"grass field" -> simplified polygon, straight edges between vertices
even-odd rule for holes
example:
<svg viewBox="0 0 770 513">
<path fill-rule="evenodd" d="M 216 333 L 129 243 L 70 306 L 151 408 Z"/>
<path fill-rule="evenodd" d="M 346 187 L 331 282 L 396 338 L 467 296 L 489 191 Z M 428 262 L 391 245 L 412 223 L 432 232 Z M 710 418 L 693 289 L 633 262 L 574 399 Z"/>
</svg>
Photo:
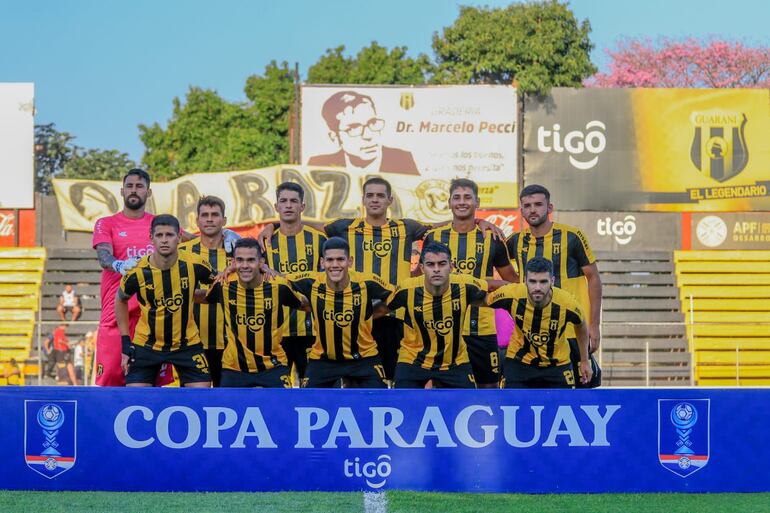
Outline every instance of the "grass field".
<svg viewBox="0 0 770 513">
<path fill-rule="evenodd" d="M 770 512 L 770 494 L 610 494 L 584 495 L 456 494 L 405 492 L 386 492 L 387 505 L 385 510 L 389 513 L 480 513 L 515 512 L 538 513 L 582 512 L 595 513 L 640 513 L 651 512 L 684 513 L 730 512 L 739 513 Z M 366 511 L 363 493 L 295 493 L 146 493 L 74 492 L 22 492 L 0 491 L 0 512 L 43 512 L 47 513 L 70 512 L 119 512 L 124 513 L 152 511 L 175 512 L 256 512 L 299 513 L 310 512 L 357 513 Z"/>
</svg>

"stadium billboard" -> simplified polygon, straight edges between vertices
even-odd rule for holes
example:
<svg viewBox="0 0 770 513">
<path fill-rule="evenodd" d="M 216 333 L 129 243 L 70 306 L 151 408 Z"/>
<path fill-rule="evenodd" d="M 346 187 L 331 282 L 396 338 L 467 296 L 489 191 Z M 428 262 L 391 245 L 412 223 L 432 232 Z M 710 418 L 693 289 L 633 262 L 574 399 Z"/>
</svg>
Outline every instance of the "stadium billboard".
<svg viewBox="0 0 770 513">
<path fill-rule="evenodd" d="M 571 493 L 662 492 L 770 492 L 770 470 L 755 463 L 770 459 L 768 445 L 755 442 L 765 437 L 764 417 L 770 409 L 770 396 L 765 389 L 636 389 L 560 390 L 374 390 L 120 389 L 102 390 L 85 387 L 7 387 L 1 390 L 0 456 L 3 489 L 145 491 L 373 491 L 390 489 L 465 492 Z"/>
<path fill-rule="evenodd" d="M 701 250 L 770 250 L 770 213 L 764 212 L 746 212 L 742 213 L 695 213 L 683 216 L 683 232 L 689 235 L 689 240 L 684 241 L 688 249 Z"/>
<path fill-rule="evenodd" d="M 487 182 L 515 183 L 517 179 L 518 110 L 516 89 L 510 86 L 485 85 L 425 87 L 401 86 L 353 86 L 307 85 L 302 88 L 301 151 L 303 164 L 342 167 L 352 170 L 365 169 L 370 172 L 390 172 L 420 176 L 426 179 L 447 179 L 462 177 Z"/>
<path fill-rule="evenodd" d="M 571 212 L 555 211 L 552 218 L 557 222 L 561 222 L 580 228 L 587 237 L 591 244 L 591 248 L 595 251 L 669 251 L 681 248 L 681 215 L 676 213 L 626 212 Z"/>
<path fill-rule="evenodd" d="M 546 99 L 528 98 L 525 103 L 524 184 L 539 183 L 551 189 L 561 210 L 732 211 L 770 210 L 770 146 L 765 143 L 770 137 L 770 90 L 721 89 L 717 90 L 678 89 L 575 89 L 555 88 Z"/>
<path fill-rule="evenodd" d="M 4 184 L 0 191 L 0 209 L 34 209 L 34 83 L 0 83 L 0 173 L 4 178 Z"/>
<path fill-rule="evenodd" d="M 168 182 L 154 182 L 151 186 L 153 193 L 148 202 L 148 211 L 155 213 L 169 213 L 178 217 L 184 229 L 196 231 L 196 204 L 201 195 L 214 195 L 222 198 L 227 206 L 228 227 L 248 227 L 278 219 L 274 206 L 276 188 L 282 181 L 294 181 L 300 183 L 306 191 L 303 218 L 308 221 L 325 222 L 344 217 L 357 217 L 362 211 L 362 185 L 372 174 L 366 171 L 316 167 L 283 165 L 248 171 L 190 174 Z M 116 213 L 122 206 L 119 181 L 68 180 L 54 179 L 53 184 L 64 230 L 91 232 L 98 218 Z M 392 183 L 394 200 L 390 210 L 390 216 L 410 218 L 429 223 L 448 220 L 452 216 L 447 204 L 450 179 L 377 173 Z M 486 182 L 478 180 L 479 196 L 482 209 L 505 209 L 516 208 L 516 182 Z"/>
</svg>

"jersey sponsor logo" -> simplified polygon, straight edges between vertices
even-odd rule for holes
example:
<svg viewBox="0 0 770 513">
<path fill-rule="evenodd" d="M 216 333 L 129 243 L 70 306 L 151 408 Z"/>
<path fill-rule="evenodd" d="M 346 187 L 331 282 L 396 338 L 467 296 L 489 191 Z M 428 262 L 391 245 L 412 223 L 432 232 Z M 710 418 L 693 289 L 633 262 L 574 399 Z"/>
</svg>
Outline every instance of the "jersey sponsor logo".
<svg viewBox="0 0 770 513">
<path fill-rule="evenodd" d="M 309 262 L 305 259 L 301 259 L 293 262 L 279 262 L 279 270 L 282 274 L 286 274 L 302 272 L 306 272 L 310 270 Z"/>
<path fill-rule="evenodd" d="M 448 335 L 451 331 L 454 325 L 453 317 L 446 317 L 442 319 L 436 319 L 426 320 L 425 323 L 426 328 L 432 330 L 436 332 L 442 336 Z"/>
<path fill-rule="evenodd" d="M 49 479 L 54 478 L 73 467 L 76 463 L 77 433 L 77 401 L 59 401 L 25 400 L 25 421 L 24 448 L 25 460 L 29 468 Z"/>
<path fill-rule="evenodd" d="M 240 314 L 236 315 L 236 323 L 239 325 L 246 326 L 251 332 L 255 333 L 260 332 L 266 321 L 265 316 L 262 312 L 253 316 L 249 316 L 245 314 Z"/>
<path fill-rule="evenodd" d="M 658 399 L 658 458 L 662 466 L 675 474 L 685 478 L 707 465 L 710 453 L 710 399 Z"/>
<path fill-rule="evenodd" d="M 371 251 L 375 253 L 378 257 L 383 258 L 389 255 L 392 250 L 392 243 L 389 239 L 384 241 L 363 241 L 362 248 L 365 251 Z"/>
<path fill-rule="evenodd" d="M 156 297 L 154 301 L 154 306 L 157 308 L 164 308 L 170 312 L 177 312 L 184 302 L 184 298 L 183 294 L 179 293 L 169 297 Z"/>
<path fill-rule="evenodd" d="M 148 244 L 143 247 L 132 246 L 126 249 L 126 259 L 135 258 L 140 258 L 150 254 L 154 252 L 154 247 L 152 244 Z"/>
<path fill-rule="evenodd" d="M 354 318 L 354 313 L 352 309 L 347 309 L 337 312 L 332 309 L 324 309 L 323 314 L 323 319 L 327 321 L 333 321 L 337 326 L 341 328 L 345 328 L 349 326 L 352 322 Z"/>
<path fill-rule="evenodd" d="M 537 347 L 540 347 L 545 345 L 549 342 L 550 338 L 550 333 L 546 332 L 534 333 L 529 331 L 525 331 L 524 335 L 531 344 Z"/>
<path fill-rule="evenodd" d="M 477 263 L 477 259 L 474 257 L 470 257 L 465 259 L 453 259 L 453 265 L 459 272 L 464 273 L 471 272 L 476 269 Z"/>
</svg>

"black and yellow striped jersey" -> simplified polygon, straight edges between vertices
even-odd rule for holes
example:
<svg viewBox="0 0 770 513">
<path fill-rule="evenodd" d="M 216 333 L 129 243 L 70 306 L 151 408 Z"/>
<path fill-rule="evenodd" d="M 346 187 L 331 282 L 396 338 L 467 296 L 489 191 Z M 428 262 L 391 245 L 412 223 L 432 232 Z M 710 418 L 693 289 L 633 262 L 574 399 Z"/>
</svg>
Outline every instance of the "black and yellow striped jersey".
<svg viewBox="0 0 770 513">
<path fill-rule="evenodd" d="M 529 299 L 526 285 L 521 283 L 505 285 L 489 295 L 486 302 L 493 308 L 501 308 L 510 312 L 515 324 L 506 356 L 531 366 L 546 367 L 570 364 L 570 349 L 566 333 L 567 325 L 581 325 L 584 318 L 581 308 L 573 295 L 562 289 L 553 287 L 552 300 L 545 308 L 538 308 Z"/>
<path fill-rule="evenodd" d="M 222 306 L 217 304 L 212 305 L 196 303 L 193 308 L 193 312 L 204 349 L 225 349 L 225 335 L 223 311 Z M 207 261 L 213 270 L 217 273 L 223 272 L 232 259 L 232 255 L 228 255 L 223 247 L 215 249 L 209 249 L 201 243 L 200 236 L 189 241 L 182 243 L 178 247 L 180 251 L 188 251 L 197 255 Z"/>
<path fill-rule="evenodd" d="M 319 231 L 304 224 L 303 229 L 295 235 L 285 236 L 278 228 L 266 244 L 267 260 L 270 267 L 283 275 L 321 270 L 322 249 L 327 237 Z M 288 315 L 288 321 L 284 326 L 284 337 L 313 336 L 312 316 L 308 313 L 294 309 L 288 309 L 284 313 Z"/>
<path fill-rule="evenodd" d="M 399 352 L 398 362 L 417 365 L 430 370 L 448 370 L 456 365 L 469 362 L 466 344 L 462 336 L 462 329 L 471 303 L 483 300 L 486 296 L 487 282 L 469 276 L 453 273 L 449 279 L 449 287 L 443 295 L 434 297 L 425 288 L 425 277 L 421 276 L 408 279 L 388 298 L 388 308 L 406 308 L 405 322 L 412 330 L 407 330 Z"/>
<path fill-rule="evenodd" d="M 554 222 L 551 229 L 544 237 L 534 237 L 529 227 L 512 235 L 508 239 L 506 243 L 511 260 L 515 262 L 521 282 L 525 280 L 525 270 L 527 261 L 537 256 L 542 257 L 552 262 L 556 287 L 566 290 L 576 297 L 587 319 L 590 318 L 590 305 L 587 282 L 582 270 L 583 267 L 594 263 L 595 259 L 587 239 L 581 230 L 575 227 Z M 571 326 L 568 330 L 568 337 L 573 339 L 574 333 Z"/>
<path fill-rule="evenodd" d="M 335 291 L 327 286 L 326 274 L 322 272 L 310 272 L 287 276 L 294 289 L 308 298 L 312 311 L 316 334 L 316 339 L 310 354 L 310 359 L 345 360 L 356 360 L 377 355 L 377 347 L 371 333 L 373 317 L 372 300 L 386 300 L 393 291 L 393 287 L 374 275 L 350 271 L 350 284 L 341 291 Z"/>
<path fill-rule="evenodd" d="M 137 345 L 163 352 L 179 350 L 200 343 L 199 331 L 193 317 L 194 291 L 202 284 L 212 284 L 215 275 L 207 262 L 197 255 L 182 251 L 175 263 L 167 270 L 158 269 L 150 264 L 150 256 L 143 257 L 121 280 L 119 294 L 126 299 L 136 294 L 140 307 L 140 316 L 132 342 Z"/>
<path fill-rule="evenodd" d="M 222 360 L 222 369 L 251 373 L 256 373 L 271 369 L 280 364 L 287 365 L 287 359 L 281 344 L 282 334 L 287 318 L 285 308 L 300 308 L 301 302 L 292 290 L 288 282 L 279 277 L 269 281 L 264 281 L 255 288 L 244 287 L 239 280 L 232 280 L 223 285 L 217 284 L 207 297 L 208 303 L 216 303 L 224 306 L 227 335 L 227 343 Z"/>
<path fill-rule="evenodd" d="M 480 280 L 490 279 L 494 277 L 494 269 L 507 266 L 510 262 L 505 246 L 502 242 L 495 240 L 490 232 L 485 232 L 476 227 L 471 232 L 461 233 L 453 229 L 451 224 L 429 231 L 426 237 L 426 242 L 433 240 L 440 242 L 448 246 L 451 252 L 452 263 L 457 273 L 468 275 Z M 475 336 L 492 336 L 496 335 L 494 312 L 490 309 L 475 307 L 471 307 L 469 313 L 466 317 L 463 334 Z"/>
<path fill-rule="evenodd" d="M 411 219 L 389 219 L 384 226 L 373 226 L 367 223 L 363 217 L 354 219 L 341 219 L 325 225 L 325 232 L 330 237 L 336 236 L 344 238 L 349 243 L 355 271 L 379 276 L 392 285 L 411 277 L 411 255 L 414 242 L 421 240 L 430 228 L 430 226 Z"/>
</svg>

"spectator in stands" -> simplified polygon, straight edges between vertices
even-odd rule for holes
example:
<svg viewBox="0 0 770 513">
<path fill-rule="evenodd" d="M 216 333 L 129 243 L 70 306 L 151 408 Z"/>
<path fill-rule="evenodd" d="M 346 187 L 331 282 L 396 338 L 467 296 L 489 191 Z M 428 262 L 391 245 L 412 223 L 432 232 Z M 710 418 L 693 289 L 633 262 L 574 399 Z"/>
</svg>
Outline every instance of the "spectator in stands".
<svg viewBox="0 0 770 513">
<path fill-rule="evenodd" d="M 75 372 L 68 338 L 66 334 L 68 323 L 61 323 L 49 337 L 53 344 L 53 353 L 56 366 L 56 382 L 60 385 L 71 385 L 76 383 Z"/>
<path fill-rule="evenodd" d="M 73 349 L 73 360 L 76 382 L 77 385 L 84 385 L 84 380 L 85 356 L 86 348 L 85 337 L 81 337 Z"/>
<path fill-rule="evenodd" d="M 9 362 L 5 364 L 4 371 L 4 376 L 6 380 L 7 385 L 21 385 L 21 371 L 19 366 L 15 359 L 11 358 Z"/>
<path fill-rule="evenodd" d="M 56 309 L 62 321 L 66 321 L 66 313 L 71 310 L 72 316 L 72 321 L 76 321 L 80 315 L 81 311 L 79 296 L 75 292 L 71 284 L 67 284 L 59 297 L 59 302 Z"/>
</svg>

